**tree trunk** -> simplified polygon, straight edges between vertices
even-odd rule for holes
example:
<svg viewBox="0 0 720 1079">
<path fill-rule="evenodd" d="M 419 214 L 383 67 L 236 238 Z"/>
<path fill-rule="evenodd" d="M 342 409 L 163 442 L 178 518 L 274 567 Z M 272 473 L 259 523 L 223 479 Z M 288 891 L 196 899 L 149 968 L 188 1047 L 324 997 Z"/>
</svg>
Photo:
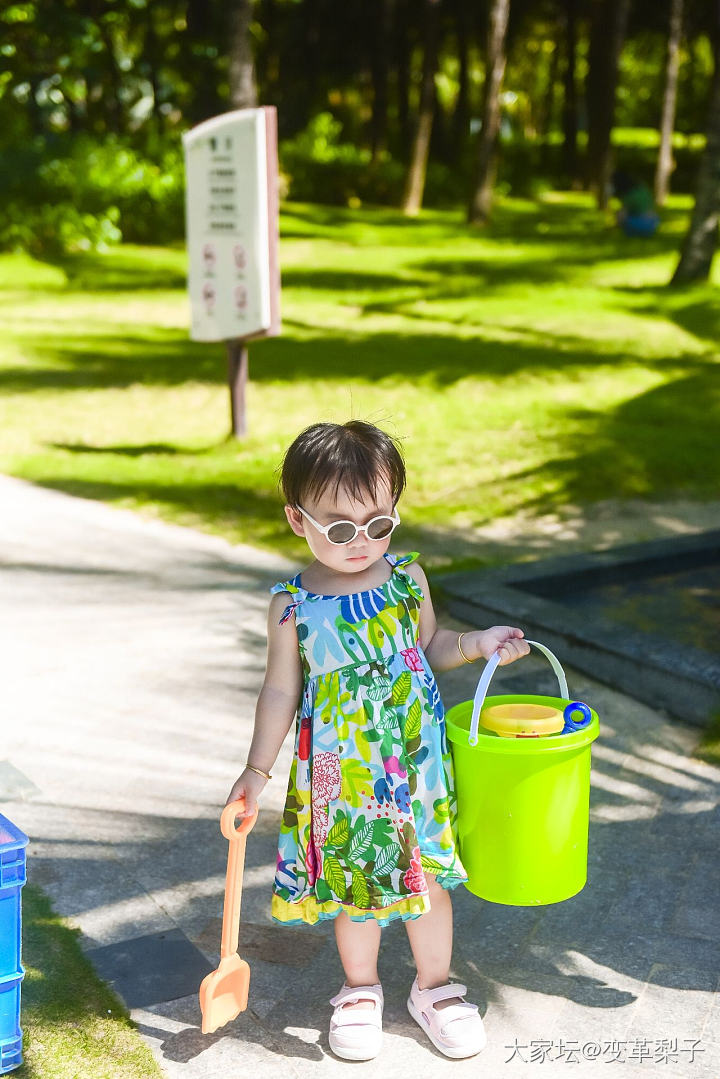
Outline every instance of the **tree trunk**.
<svg viewBox="0 0 720 1079">
<path fill-rule="evenodd" d="M 400 156 L 404 158 L 408 156 L 412 138 L 410 119 L 409 94 L 411 63 L 411 47 L 408 26 L 410 15 L 408 0 L 397 0 L 394 42 L 398 125 L 399 133 Z"/>
<path fill-rule="evenodd" d="M 616 90 L 618 77 L 618 63 L 624 40 L 630 0 L 593 0 L 586 90 L 588 125 L 588 144 L 586 168 L 586 181 L 589 187 L 595 191 L 599 210 L 607 208 L 612 161 L 611 136 L 614 119 Z"/>
<path fill-rule="evenodd" d="M 555 41 L 547 70 L 547 83 L 536 125 L 536 134 L 541 138 L 541 160 L 546 168 L 549 157 L 549 140 L 553 124 L 553 119 L 555 112 L 555 94 L 559 71 L 560 51 L 560 45 Z"/>
<path fill-rule="evenodd" d="M 371 121 L 371 141 L 372 163 L 376 163 L 387 142 L 388 97 L 389 45 L 392 30 L 393 14 L 393 0 L 376 0 L 373 21 L 376 31 L 376 35 L 373 44 L 371 67 L 372 71 L 373 95 Z"/>
<path fill-rule="evenodd" d="M 109 91 L 105 113 L 105 120 L 107 129 L 118 134 L 122 134 L 124 130 L 124 114 L 121 100 L 123 79 L 116 53 L 112 26 L 108 25 L 104 20 L 100 19 L 98 23 L 100 34 L 107 56 L 107 73 L 109 85 Z"/>
<path fill-rule="evenodd" d="M 457 49 L 459 66 L 458 83 L 458 92 L 454 108 L 452 120 L 452 129 L 454 152 L 454 156 L 456 160 L 460 158 L 468 136 L 470 115 L 469 106 L 469 39 L 470 35 L 466 4 L 461 0 L 456 12 L 457 42 Z"/>
<path fill-rule="evenodd" d="M 577 0 L 565 0 L 565 63 L 563 71 L 563 82 L 564 92 L 562 116 L 563 138 L 563 148 L 562 153 L 563 169 L 569 185 L 574 188 L 579 178 L 577 146 L 578 115 L 576 74 L 577 30 Z"/>
<path fill-rule="evenodd" d="M 492 0 L 487 40 L 486 69 L 481 129 L 478 135 L 472 191 L 468 211 L 468 223 L 486 223 L 489 219 L 492 201 L 492 192 L 496 167 L 497 141 L 500 124 L 500 91 L 506 62 L 505 43 L 509 13 L 510 0 Z"/>
<path fill-rule="evenodd" d="M 229 30 L 228 50 L 229 58 L 229 87 L 230 105 L 232 109 L 255 108 L 258 102 L 252 47 L 249 31 L 253 9 L 253 0 L 233 0 L 228 4 Z"/>
<path fill-rule="evenodd" d="M 297 112 L 305 116 L 304 127 L 317 110 L 319 78 L 323 60 L 320 50 L 320 27 L 322 19 L 322 5 L 316 0 L 304 0 L 300 8 L 304 31 L 303 40 L 297 44 L 303 59 L 303 66 L 305 75 L 303 101 L 296 105 Z M 320 108 L 325 108 L 324 103 Z"/>
<path fill-rule="evenodd" d="M 426 0 L 422 77 L 418 117 L 401 208 L 406 215 L 416 215 L 421 207 L 426 175 L 435 100 L 435 88 L 434 81 L 437 64 L 438 52 L 439 12 L 440 0 Z"/>
<path fill-rule="evenodd" d="M 667 198 L 670 177 L 674 164 L 672 154 L 672 138 L 676 108 L 680 45 L 683 16 L 683 0 L 671 0 L 671 5 L 665 85 L 660 128 L 660 144 L 655 174 L 654 189 L 655 200 L 658 206 L 662 206 Z"/>
<path fill-rule="evenodd" d="M 152 5 L 148 5 L 146 12 L 145 54 L 148 66 L 148 75 L 152 90 L 152 115 L 154 126 L 154 134 L 159 138 L 163 131 L 163 118 L 160 108 L 160 99 L 158 75 L 161 51 L 155 26 Z"/>
<path fill-rule="evenodd" d="M 266 103 L 277 105 L 281 99 L 279 38 L 280 24 L 276 0 L 264 0 L 260 17 L 264 34 L 264 46 L 261 58 L 263 71 L 259 71 L 260 65 L 259 59 L 256 55 L 256 81 L 260 98 Z"/>
<path fill-rule="evenodd" d="M 688 233 L 685 238 L 679 262 L 671 281 L 675 285 L 708 279 L 718 240 L 718 223 L 720 219 L 720 0 L 714 0 L 716 9 L 713 17 L 715 22 L 714 67 L 706 132 L 707 141 L 700 163 L 696 187 L 695 204 Z"/>
</svg>

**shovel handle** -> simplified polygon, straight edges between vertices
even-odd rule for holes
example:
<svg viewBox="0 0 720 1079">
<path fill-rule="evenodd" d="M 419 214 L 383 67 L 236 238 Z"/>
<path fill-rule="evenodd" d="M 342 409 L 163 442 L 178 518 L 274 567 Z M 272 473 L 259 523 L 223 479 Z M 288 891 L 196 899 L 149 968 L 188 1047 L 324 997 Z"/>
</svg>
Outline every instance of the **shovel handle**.
<svg viewBox="0 0 720 1079">
<path fill-rule="evenodd" d="M 257 818 L 257 809 L 250 817 L 244 817 L 239 827 L 235 828 L 235 818 L 245 810 L 245 799 L 242 797 L 224 807 L 221 816 L 220 825 L 222 833 L 229 841 L 228 857 L 223 915 L 221 950 L 221 958 L 226 958 L 237 953 L 246 835 L 252 828 Z"/>
<path fill-rule="evenodd" d="M 235 827 L 236 817 L 241 816 L 245 810 L 245 797 L 241 795 L 238 799 L 226 805 L 222 812 L 220 820 L 220 827 L 223 835 L 231 842 L 252 829 L 257 818 L 257 808 L 252 816 L 244 817 L 239 827 Z"/>
</svg>

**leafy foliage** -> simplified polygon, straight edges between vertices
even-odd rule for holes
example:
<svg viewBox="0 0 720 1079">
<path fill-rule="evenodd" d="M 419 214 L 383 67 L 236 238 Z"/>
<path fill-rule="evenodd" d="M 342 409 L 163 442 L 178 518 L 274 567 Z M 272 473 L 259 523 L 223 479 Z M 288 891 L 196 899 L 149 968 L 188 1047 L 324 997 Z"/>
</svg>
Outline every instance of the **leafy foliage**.
<svg viewBox="0 0 720 1079">
<path fill-rule="evenodd" d="M 0 197 L 7 209 L 0 227 L 0 244 L 4 247 L 25 247 L 35 255 L 64 253 L 105 247 L 123 240 L 138 242 L 169 241 L 182 236 L 184 207 L 184 173 L 179 148 L 167 147 L 157 161 L 151 161 L 125 140 L 113 135 L 101 141 L 85 134 L 70 140 L 38 140 L 14 159 L 15 167 L 0 174 Z"/>
</svg>

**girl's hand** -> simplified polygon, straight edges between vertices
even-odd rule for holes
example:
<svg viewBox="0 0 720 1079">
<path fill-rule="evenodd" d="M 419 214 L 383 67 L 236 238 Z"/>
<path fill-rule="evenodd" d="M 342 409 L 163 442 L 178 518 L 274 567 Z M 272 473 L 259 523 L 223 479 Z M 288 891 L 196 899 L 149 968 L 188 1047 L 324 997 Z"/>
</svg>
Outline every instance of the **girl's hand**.
<svg viewBox="0 0 720 1079">
<path fill-rule="evenodd" d="M 257 773 L 246 768 L 234 784 L 226 801 L 226 805 L 244 796 L 246 805 L 242 816 L 247 817 L 252 815 L 257 807 L 258 797 L 266 785 L 268 781 Z"/>
<path fill-rule="evenodd" d="M 477 653 L 488 661 L 497 650 L 500 654 L 500 666 L 506 665 L 528 654 L 530 650 L 528 643 L 523 639 L 524 635 L 522 629 L 506 626 L 495 626 L 485 630 L 467 634 L 463 639 L 463 647 L 466 652 L 465 642 L 470 638 Z"/>
</svg>

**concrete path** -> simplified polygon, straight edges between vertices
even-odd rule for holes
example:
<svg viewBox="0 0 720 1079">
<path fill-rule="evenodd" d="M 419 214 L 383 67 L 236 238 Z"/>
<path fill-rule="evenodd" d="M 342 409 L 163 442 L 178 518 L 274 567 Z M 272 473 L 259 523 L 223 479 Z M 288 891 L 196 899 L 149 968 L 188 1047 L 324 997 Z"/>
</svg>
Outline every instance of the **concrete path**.
<svg viewBox="0 0 720 1079">
<path fill-rule="evenodd" d="M 200 1034 L 196 991 L 201 971 L 217 963 L 226 848 L 217 826 L 220 807 L 247 754 L 263 662 L 267 586 L 296 568 L 278 559 L 201 534 L 0 477 L 0 616 L 2 737 L 0 756 L 0 809 L 30 835 L 29 875 L 82 933 L 82 944 L 132 1005 L 133 1016 L 169 1079 L 221 1079 L 250 1069 L 255 1076 L 345 1075 L 357 1066 L 334 1058 L 328 1047 L 329 999 L 343 979 L 331 922 L 297 928 L 278 926 L 269 915 L 277 833 L 291 755 L 290 734 L 281 752 L 247 847 L 240 950 L 251 964 L 250 1007 L 231 1026 L 211 1037 Z M 403 924 L 396 922 L 384 930 L 379 967 L 386 997 L 384 1051 L 358 1073 L 386 1077 L 417 1073 L 527 1077 L 576 1075 L 625 1077 L 651 1075 L 716 1079 L 720 1071 L 719 770 L 692 758 L 697 733 L 569 669 L 570 692 L 597 707 L 602 735 L 593 748 L 589 882 L 576 898 L 548 907 L 511 908 L 483 902 L 461 887 L 453 893 L 455 943 L 452 976 L 466 984 L 485 1017 L 489 1044 L 481 1056 L 454 1063 L 435 1051 L 409 1017 L 404 1002 L 415 971 Z M 529 658 L 497 674 L 497 686 L 552 693 L 552 678 L 539 659 Z M 471 697 L 478 671 L 467 667 L 440 677 L 446 705 Z"/>
</svg>

